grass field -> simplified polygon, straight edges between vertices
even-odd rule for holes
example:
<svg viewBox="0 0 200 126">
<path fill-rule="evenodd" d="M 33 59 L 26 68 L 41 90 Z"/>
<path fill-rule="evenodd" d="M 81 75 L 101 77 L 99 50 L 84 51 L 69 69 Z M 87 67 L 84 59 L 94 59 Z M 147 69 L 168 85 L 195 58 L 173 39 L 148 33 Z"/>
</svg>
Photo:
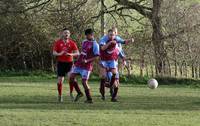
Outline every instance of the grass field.
<svg viewBox="0 0 200 126">
<path fill-rule="evenodd" d="M 200 88 L 197 88 L 189 86 L 183 86 L 177 85 L 165 86 L 161 85 L 158 89 L 154 90 L 149 89 L 144 85 L 140 85 L 122 84 L 119 93 L 119 103 L 111 103 L 108 95 L 107 99 L 104 102 L 100 100 L 98 89 L 98 82 L 90 82 L 94 101 L 94 104 L 84 104 L 85 97 L 81 99 L 78 103 L 72 103 L 67 95 L 68 85 L 65 84 L 64 89 L 64 103 L 61 104 L 57 103 L 57 94 L 55 82 L 49 80 L 45 81 L 41 79 L 36 82 L 32 82 L 26 79 L 16 80 L 4 77 L 5 78 L 0 78 L 0 126 L 72 126 L 111 126 L 200 126 Z"/>
</svg>

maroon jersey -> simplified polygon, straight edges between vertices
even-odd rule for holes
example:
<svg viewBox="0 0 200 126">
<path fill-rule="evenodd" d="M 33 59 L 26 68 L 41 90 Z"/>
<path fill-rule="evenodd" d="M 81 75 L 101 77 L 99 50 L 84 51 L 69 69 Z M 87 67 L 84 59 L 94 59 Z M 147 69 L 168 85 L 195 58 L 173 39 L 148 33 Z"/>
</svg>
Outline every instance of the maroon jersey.
<svg viewBox="0 0 200 126">
<path fill-rule="evenodd" d="M 119 49 L 117 44 L 116 43 L 112 43 L 106 50 L 100 50 L 100 56 L 101 60 L 106 61 L 113 60 L 117 60 L 118 59 Z M 112 40 L 109 40 L 105 43 L 100 43 L 100 46 L 104 45 L 111 41 Z"/>
<path fill-rule="evenodd" d="M 99 56 L 99 47 L 96 41 L 95 41 L 86 40 L 82 42 L 82 50 L 80 55 L 76 63 L 75 64 L 76 67 L 78 67 L 91 71 L 92 69 L 92 62 L 84 63 L 85 60 L 98 56 Z"/>
</svg>

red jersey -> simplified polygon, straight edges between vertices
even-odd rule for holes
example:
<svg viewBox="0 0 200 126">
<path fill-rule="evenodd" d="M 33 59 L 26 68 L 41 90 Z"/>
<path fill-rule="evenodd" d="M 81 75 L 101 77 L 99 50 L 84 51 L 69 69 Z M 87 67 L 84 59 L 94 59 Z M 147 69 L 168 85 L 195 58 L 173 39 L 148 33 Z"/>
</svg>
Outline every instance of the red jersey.
<svg viewBox="0 0 200 126">
<path fill-rule="evenodd" d="M 76 44 L 72 39 L 68 39 L 68 41 L 66 44 L 62 39 L 58 39 L 60 40 L 55 41 L 53 47 L 53 51 L 57 51 L 55 52 L 59 53 L 63 51 L 65 51 L 67 53 L 73 53 L 73 51 L 77 51 L 78 49 Z M 66 54 L 62 54 L 64 55 L 58 56 L 56 57 L 57 61 L 64 62 L 72 62 L 73 60 L 73 56 L 67 56 Z"/>
</svg>

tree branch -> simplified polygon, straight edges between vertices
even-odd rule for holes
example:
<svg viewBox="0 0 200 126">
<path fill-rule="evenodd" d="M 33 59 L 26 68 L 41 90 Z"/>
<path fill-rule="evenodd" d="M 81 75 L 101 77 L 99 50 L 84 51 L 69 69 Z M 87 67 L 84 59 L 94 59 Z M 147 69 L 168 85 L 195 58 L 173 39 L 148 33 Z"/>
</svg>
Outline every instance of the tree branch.
<svg viewBox="0 0 200 126">
<path fill-rule="evenodd" d="M 140 5 L 139 2 L 132 2 L 128 0 L 115 0 L 118 4 L 122 5 L 129 8 L 129 9 L 133 9 L 137 11 L 142 15 L 146 17 L 151 18 L 152 16 L 151 17 L 152 13 L 152 8 L 144 6 L 145 5 Z M 141 2 L 142 0 L 139 1 Z"/>
<path fill-rule="evenodd" d="M 50 3 L 52 0 L 47 0 L 41 3 L 40 2 L 44 0 L 40 0 L 39 2 L 38 0 L 36 4 L 21 10 L 13 11 L 11 11 L 7 9 L 5 10 L 4 8 L 4 11 L 0 13 L 0 14 L 11 13 L 24 13 L 28 11 L 36 8 L 41 7 L 43 8 L 46 4 Z M 28 6 L 26 2 L 25 4 Z M 31 3 L 29 4 L 34 4 L 32 3 Z"/>
<path fill-rule="evenodd" d="M 162 39 L 175 38 L 177 36 L 186 32 L 188 32 L 193 29 L 200 27 L 200 24 L 196 24 L 191 27 L 189 28 L 183 28 L 176 32 L 171 33 L 165 36 L 164 35 Z"/>
</svg>

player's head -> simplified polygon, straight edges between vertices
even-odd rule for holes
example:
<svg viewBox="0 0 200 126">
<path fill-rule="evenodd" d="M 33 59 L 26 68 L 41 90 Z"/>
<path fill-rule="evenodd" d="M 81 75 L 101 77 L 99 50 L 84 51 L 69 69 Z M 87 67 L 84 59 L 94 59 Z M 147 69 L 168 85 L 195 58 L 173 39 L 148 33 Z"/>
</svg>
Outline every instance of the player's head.
<svg viewBox="0 0 200 126">
<path fill-rule="evenodd" d="M 115 33 L 115 35 L 118 35 L 118 31 L 117 27 L 113 26 L 112 29 Z"/>
<path fill-rule="evenodd" d="M 111 29 L 109 29 L 108 32 L 108 36 L 110 40 L 113 40 L 115 37 L 115 32 Z"/>
<path fill-rule="evenodd" d="M 68 39 L 70 36 L 70 32 L 67 28 L 63 28 L 65 29 L 62 29 L 61 34 L 61 38 L 66 39 Z"/>
<path fill-rule="evenodd" d="M 85 32 L 86 39 L 91 40 L 95 39 L 94 38 L 94 31 L 91 29 L 86 29 Z"/>
</svg>

